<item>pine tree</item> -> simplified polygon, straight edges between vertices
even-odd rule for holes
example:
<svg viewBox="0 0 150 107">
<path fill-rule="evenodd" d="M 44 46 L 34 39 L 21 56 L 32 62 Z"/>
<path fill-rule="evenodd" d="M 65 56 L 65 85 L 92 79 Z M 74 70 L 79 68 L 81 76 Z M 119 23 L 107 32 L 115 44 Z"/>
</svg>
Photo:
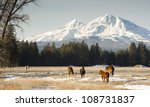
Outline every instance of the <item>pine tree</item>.
<svg viewBox="0 0 150 107">
<path fill-rule="evenodd" d="M 1 67 L 5 67 L 5 61 L 6 63 L 5 58 L 7 51 L 6 53 L 6 49 L 4 49 L 4 46 L 2 38 L 0 36 L 0 65 Z"/>
<path fill-rule="evenodd" d="M 131 43 L 131 45 L 129 47 L 129 64 L 132 66 L 136 64 L 137 53 L 137 49 L 135 43 Z"/>
<path fill-rule="evenodd" d="M 36 42 L 31 42 L 29 45 L 29 51 L 30 49 L 29 54 L 31 57 L 30 65 L 34 66 L 38 65 L 39 54 L 38 53 L 38 48 Z"/>
<path fill-rule="evenodd" d="M 116 64 L 120 66 L 128 66 L 129 64 L 128 60 L 129 62 L 129 55 L 128 50 L 119 50 L 116 54 Z"/>
<path fill-rule="evenodd" d="M 115 65 L 116 63 L 116 56 L 114 52 L 112 51 L 110 51 L 109 54 L 109 60 L 108 64 L 111 65 Z"/>
<path fill-rule="evenodd" d="M 24 66 L 28 65 L 33 66 L 39 65 L 39 55 L 38 48 L 36 42 L 31 42 L 25 41 L 27 42 L 21 41 L 23 42 L 18 42 L 18 54 L 19 52 L 18 57 L 18 62 L 19 66 Z"/>
<path fill-rule="evenodd" d="M 87 44 L 86 44 L 83 40 L 81 44 L 80 42 L 79 52 L 80 56 L 79 54 L 80 61 L 79 61 L 81 66 L 89 65 L 89 49 Z"/>
<path fill-rule="evenodd" d="M 89 56 L 91 65 L 96 65 L 101 63 L 101 50 L 97 42 L 96 45 L 91 45 L 90 50 Z"/>
<path fill-rule="evenodd" d="M 4 55 L 5 62 L 5 66 L 10 66 L 8 67 L 15 66 L 16 66 L 18 62 L 17 61 L 18 56 L 17 43 L 15 35 L 16 37 L 15 32 L 15 30 L 13 26 L 11 25 L 10 24 L 7 30 L 6 35 L 3 39 L 3 45 L 5 52 L 5 57 Z"/>
<path fill-rule="evenodd" d="M 51 55 L 50 48 L 50 44 L 48 43 L 43 49 L 41 52 L 40 57 L 41 61 L 40 59 L 40 64 L 43 65 L 47 66 L 50 65 L 50 60 L 51 58 L 50 53 Z"/>
<path fill-rule="evenodd" d="M 109 62 L 109 51 L 104 50 L 102 53 L 102 64 L 108 64 Z"/>
<path fill-rule="evenodd" d="M 138 52 L 137 57 L 137 61 L 139 64 L 148 65 L 149 60 L 148 59 L 148 50 L 145 45 L 141 42 L 138 44 L 137 50 L 137 54 Z"/>
</svg>

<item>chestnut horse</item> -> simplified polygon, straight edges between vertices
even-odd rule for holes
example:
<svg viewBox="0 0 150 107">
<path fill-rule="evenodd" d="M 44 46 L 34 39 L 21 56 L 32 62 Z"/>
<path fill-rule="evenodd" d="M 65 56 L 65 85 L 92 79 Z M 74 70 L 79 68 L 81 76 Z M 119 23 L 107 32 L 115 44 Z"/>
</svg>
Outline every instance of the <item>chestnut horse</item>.
<svg viewBox="0 0 150 107">
<path fill-rule="evenodd" d="M 114 74 L 114 70 L 115 70 L 113 66 L 111 65 L 109 66 L 107 66 L 105 70 L 111 74 L 112 74 L 113 77 Z"/>
<path fill-rule="evenodd" d="M 68 74 L 69 76 L 74 74 L 73 68 L 70 66 L 68 68 Z"/>
<path fill-rule="evenodd" d="M 105 82 L 106 79 L 106 82 L 109 82 L 109 72 L 106 72 L 102 70 L 100 70 L 99 74 L 101 75 L 103 83 L 104 82 Z"/>
</svg>

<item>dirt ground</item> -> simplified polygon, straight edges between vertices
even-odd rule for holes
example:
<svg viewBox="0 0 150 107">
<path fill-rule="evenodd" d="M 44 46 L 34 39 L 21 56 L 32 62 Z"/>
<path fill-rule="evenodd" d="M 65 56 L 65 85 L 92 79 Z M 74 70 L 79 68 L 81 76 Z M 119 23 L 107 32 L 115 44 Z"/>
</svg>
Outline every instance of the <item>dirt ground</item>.
<svg viewBox="0 0 150 107">
<path fill-rule="evenodd" d="M 82 67 L 77 67 L 73 66 L 73 67 L 75 74 L 71 76 L 68 76 L 67 69 L 67 67 L 29 67 L 26 71 L 26 68 L 24 67 L 4 68 L 0 68 L 0 89 L 3 90 L 150 90 L 150 68 L 148 67 L 115 67 L 115 72 L 114 76 L 110 76 L 109 83 L 103 82 L 102 81 L 101 77 L 99 74 L 99 70 L 105 70 L 105 66 L 95 66 L 85 67 L 86 73 L 85 77 L 81 78 L 79 71 Z"/>
</svg>

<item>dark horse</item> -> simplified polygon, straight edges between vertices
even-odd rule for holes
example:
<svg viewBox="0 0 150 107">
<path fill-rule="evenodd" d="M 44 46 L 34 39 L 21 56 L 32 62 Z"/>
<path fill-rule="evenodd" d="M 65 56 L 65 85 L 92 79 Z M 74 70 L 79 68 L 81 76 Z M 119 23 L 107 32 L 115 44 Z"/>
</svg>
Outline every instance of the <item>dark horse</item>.
<svg viewBox="0 0 150 107">
<path fill-rule="evenodd" d="M 113 77 L 114 74 L 114 70 L 115 70 L 113 66 L 111 65 L 109 66 L 107 66 L 105 70 L 111 74 L 112 74 Z"/>
<path fill-rule="evenodd" d="M 106 79 L 106 82 L 109 82 L 109 72 L 106 72 L 102 70 L 100 70 L 99 74 L 101 75 L 103 83 L 104 82 L 105 82 Z"/>
<path fill-rule="evenodd" d="M 82 66 L 81 70 L 80 68 L 80 73 L 81 77 L 84 77 L 86 72 L 84 68 L 84 66 Z"/>
<path fill-rule="evenodd" d="M 73 68 L 70 66 L 68 68 L 68 74 L 69 76 L 74 74 Z"/>
</svg>

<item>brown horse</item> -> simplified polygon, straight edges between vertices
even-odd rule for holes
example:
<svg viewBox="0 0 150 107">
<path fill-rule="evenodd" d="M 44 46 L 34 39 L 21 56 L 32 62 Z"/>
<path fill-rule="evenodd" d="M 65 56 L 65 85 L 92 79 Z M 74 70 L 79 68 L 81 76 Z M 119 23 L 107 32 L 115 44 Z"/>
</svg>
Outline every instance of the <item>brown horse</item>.
<svg viewBox="0 0 150 107">
<path fill-rule="evenodd" d="M 84 77 L 86 72 L 84 68 L 84 66 L 82 66 L 82 68 L 80 70 L 81 77 Z"/>
<path fill-rule="evenodd" d="M 107 83 L 108 81 L 109 83 L 109 73 L 102 70 L 100 70 L 99 74 L 100 74 L 102 78 L 102 82 L 103 80 L 105 83 L 105 79 Z"/>
<path fill-rule="evenodd" d="M 74 74 L 73 68 L 70 66 L 68 68 L 68 74 L 69 76 Z"/>
<path fill-rule="evenodd" d="M 113 66 L 111 65 L 109 66 L 107 66 L 105 70 L 111 74 L 113 77 L 114 73 L 114 69 L 115 70 Z"/>
</svg>

